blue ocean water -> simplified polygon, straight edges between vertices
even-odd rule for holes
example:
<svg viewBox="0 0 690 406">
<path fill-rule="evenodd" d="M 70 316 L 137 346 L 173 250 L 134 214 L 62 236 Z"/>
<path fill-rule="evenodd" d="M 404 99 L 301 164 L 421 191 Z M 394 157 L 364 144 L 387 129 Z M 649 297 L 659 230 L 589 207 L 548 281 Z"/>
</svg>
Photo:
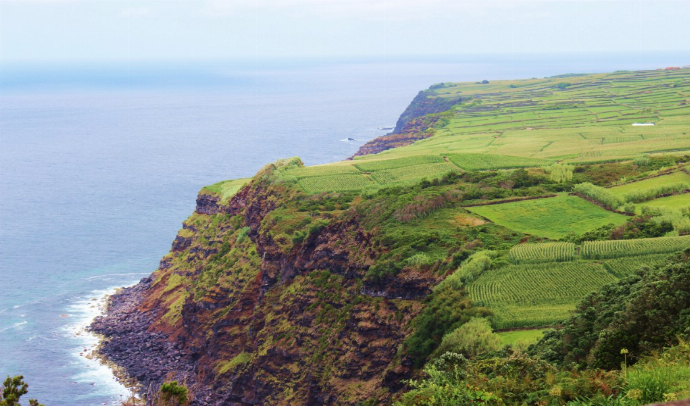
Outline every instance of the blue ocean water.
<svg viewBox="0 0 690 406">
<path fill-rule="evenodd" d="M 99 300 L 116 287 L 131 284 L 155 270 L 185 218 L 193 212 L 197 190 L 220 180 L 252 176 L 262 165 L 284 157 L 299 156 L 309 165 L 341 160 L 353 154 L 362 143 L 387 132 L 380 127 L 391 127 L 418 91 L 436 82 L 541 77 L 572 72 L 601 72 L 622 69 L 649 69 L 690 64 L 690 53 L 552 56 L 487 56 L 415 59 L 363 59 L 230 61 L 203 64 L 79 66 L 0 66 L 0 376 L 23 374 L 30 385 L 30 396 L 52 406 L 114 404 L 127 392 L 104 366 L 86 357 L 97 341 L 82 329 L 99 311 Z M 349 136 L 357 141 L 342 142 Z"/>
</svg>

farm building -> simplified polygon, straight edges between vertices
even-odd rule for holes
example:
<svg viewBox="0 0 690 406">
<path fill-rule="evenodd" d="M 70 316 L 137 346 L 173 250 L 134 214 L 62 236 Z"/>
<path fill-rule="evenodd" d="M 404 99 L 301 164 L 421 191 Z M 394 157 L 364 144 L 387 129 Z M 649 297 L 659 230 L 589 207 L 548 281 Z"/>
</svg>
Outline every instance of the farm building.
<svg viewBox="0 0 690 406">
<path fill-rule="evenodd" d="M 632 126 L 655 126 L 655 123 L 633 123 Z"/>
</svg>

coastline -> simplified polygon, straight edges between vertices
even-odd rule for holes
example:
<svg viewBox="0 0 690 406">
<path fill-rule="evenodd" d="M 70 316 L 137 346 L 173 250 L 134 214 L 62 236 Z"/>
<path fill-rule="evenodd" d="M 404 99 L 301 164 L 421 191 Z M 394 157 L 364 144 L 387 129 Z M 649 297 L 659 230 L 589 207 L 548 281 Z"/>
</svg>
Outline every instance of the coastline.
<svg viewBox="0 0 690 406">
<path fill-rule="evenodd" d="M 152 389 L 159 387 L 162 382 L 169 380 L 187 381 L 192 377 L 193 364 L 188 353 L 184 352 L 177 343 L 169 341 L 167 334 L 150 330 L 156 315 L 152 312 L 143 311 L 139 308 L 143 295 L 149 289 L 153 278 L 147 277 L 133 285 L 119 289 L 108 296 L 102 313 L 93 319 L 88 327 L 89 332 L 99 338 L 99 342 L 90 355 L 110 369 L 121 385 L 130 391 L 130 398 L 140 399 L 145 396 L 153 396 Z"/>
<path fill-rule="evenodd" d="M 97 290 L 76 302 L 67 309 L 69 314 L 63 314 L 62 317 L 69 317 L 73 315 L 77 320 L 63 327 L 68 337 L 78 342 L 76 350 L 73 354 L 78 360 L 78 362 L 83 363 L 82 372 L 73 378 L 77 381 L 86 382 L 95 387 L 105 387 L 106 396 L 113 398 L 110 404 L 119 405 L 123 399 L 130 397 L 133 392 L 132 386 L 127 384 L 127 380 L 118 367 L 99 356 L 99 349 L 102 344 L 103 337 L 91 330 L 90 326 L 96 318 L 106 314 L 109 298 L 124 288 L 120 286 L 101 290 Z"/>
</svg>

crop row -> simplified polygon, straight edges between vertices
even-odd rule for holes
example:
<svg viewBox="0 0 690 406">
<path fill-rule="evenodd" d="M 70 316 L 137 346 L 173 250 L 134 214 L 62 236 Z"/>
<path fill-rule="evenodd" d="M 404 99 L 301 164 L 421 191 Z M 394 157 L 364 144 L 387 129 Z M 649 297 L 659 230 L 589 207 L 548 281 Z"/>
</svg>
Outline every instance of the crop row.
<svg viewBox="0 0 690 406">
<path fill-rule="evenodd" d="M 432 164 L 420 165 L 383 170 L 372 173 L 372 178 L 383 185 L 387 185 L 405 183 L 416 182 L 425 178 L 430 181 L 435 178 L 439 178 L 451 171 L 459 172 L 459 170 L 453 166 L 445 162 Z"/>
<path fill-rule="evenodd" d="M 497 155 L 470 153 L 463 153 L 461 154 L 452 154 L 448 155 L 449 160 L 464 170 L 480 170 L 503 169 L 530 167 L 534 167 L 548 165 L 553 161 L 543 159 L 519 157 L 515 156 Z"/>
<path fill-rule="evenodd" d="M 508 256 L 511 261 L 516 264 L 533 263 L 571 261 L 575 259 L 576 251 L 576 247 L 575 243 L 558 242 L 553 243 L 529 244 L 522 244 L 514 246 L 509 252 Z"/>
<path fill-rule="evenodd" d="M 603 262 L 603 266 L 613 275 L 618 278 L 623 278 L 633 274 L 636 271 L 642 267 L 653 267 L 666 261 L 669 255 L 667 254 L 651 254 L 639 256 L 615 258 L 616 259 L 609 259 Z"/>
<path fill-rule="evenodd" d="M 413 156 L 395 159 L 368 161 L 356 161 L 355 167 L 364 172 L 374 172 L 384 170 L 388 170 L 426 164 L 443 163 L 443 158 L 438 155 L 420 155 L 416 156 Z"/>
<path fill-rule="evenodd" d="M 286 176 L 297 178 L 311 177 L 320 176 L 356 174 L 360 173 L 353 165 L 323 165 L 321 166 L 307 166 L 291 169 L 286 172 Z"/>
<path fill-rule="evenodd" d="M 308 193 L 330 192 L 333 191 L 337 192 L 341 191 L 360 190 L 377 185 L 364 175 L 334 175 L 332 176 L 307 177 L 299 180 L 299 183 L 304 190 Z"/>
<path fill-rule="evenodd" d="M 594 262 L 575 261 L 566 263 L 511 265 L 485 272 L 478 280 L 468 286 L 468 291 L 472 299 L 476 304 L 491 307 L 495 305 L 530 305 L 573 303 L 593 291 L 608 283 L 616 282 L 617 278 L 607 272 L 601 264 Z"/>
<path fill-rule="evenodd" d="M 596 259 L 617 258 L 629 256 L 634 256 L 650 254 L 657 254 L 677 252 L 690 247 L 690 236 L 682 236 L 678 237 L 664 237 L 628 240 L 592 241 L 583 243 L 580 254 L 582 259 Z"/>
</svg>

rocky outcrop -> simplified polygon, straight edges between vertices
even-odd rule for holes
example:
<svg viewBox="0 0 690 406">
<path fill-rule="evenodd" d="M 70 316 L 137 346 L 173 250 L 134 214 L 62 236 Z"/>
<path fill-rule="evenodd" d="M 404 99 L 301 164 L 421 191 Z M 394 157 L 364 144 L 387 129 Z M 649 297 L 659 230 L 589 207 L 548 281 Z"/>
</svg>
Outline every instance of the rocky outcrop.
<svg viewBox="0 0 690 406">
<path fill-rule="evenodd" d="M 419 92 L 417 95 L 399 118 L 393 131 L 389 134 L 377 138 L 368 142 L 359 148 L 353 157 L 378 153 L 390 149 L 411 144 L 416 141 L 427 138 L 433 135 L 433 129 L 443 117 L 439 114 L 446 112 L 467 99 L 460 97 L 442 97 L 434 96 L 429 90 Z"/>
<path fill-rule="evenodd" d="M 92 331 L 106 337 L 99 350 L 102 355 L 125 370 L 128 376 L 135 378 L 143 390 L 147 391 L 150 386 L 158 387 L 167 378 L 176 377 L 182 381 L 191 376 L 193 361 L 183 346 L 170 340 L 168 334 L 149 330 L 159 313 L 155 308 L 144 312 L 140 307 L 143 299 L 152 284 L 151 278 L 145 278 L 137 285 L 123 289 L 109 298 L 107 317 L 96 317 L 90 327 Z"/>
<path fill-rule="evenodd" d="M 374 286 L 363 284 L 364 275 L 380 254 L 374 236 L 360 224 L 355 211 L 351 210 L 317 219 L 323 226 L 310 230 L 303 240 L 290 244 L 274 231 L 284 223 L 272 213 L 295 192 L 271 174 L 270 167 L 225 204 L 204 191 L 199 197 L 195 213 L 186 221 L 171 250 L 152 277 L 112 297 L 108 314 L 94 322 L 93 330 L 105 336 L 101 354 L 122 367 L 145 387 L 157 388 L 165 379 L 185 382 L 193 396 L 193 405 L 256 405 L 261 404 L 294 405 L 353 404 L 369 399 L 385 399 L 401 388 L 400 379 L 411 377 L 411 364 L 399 356 L 402 343 L 410 332 L 410 322 L 422 309 L 420 299 L 430 291 L 434 278 L 407 272 Z"/>
</svg>

